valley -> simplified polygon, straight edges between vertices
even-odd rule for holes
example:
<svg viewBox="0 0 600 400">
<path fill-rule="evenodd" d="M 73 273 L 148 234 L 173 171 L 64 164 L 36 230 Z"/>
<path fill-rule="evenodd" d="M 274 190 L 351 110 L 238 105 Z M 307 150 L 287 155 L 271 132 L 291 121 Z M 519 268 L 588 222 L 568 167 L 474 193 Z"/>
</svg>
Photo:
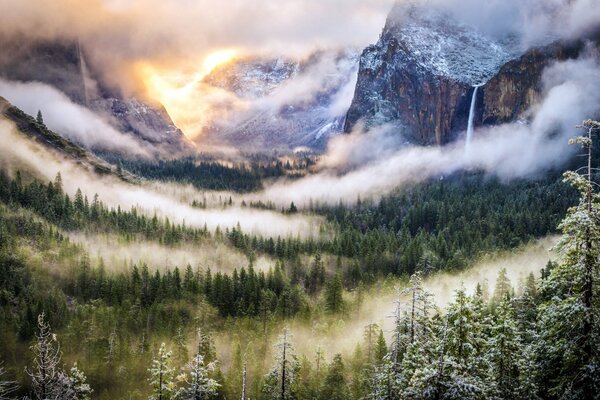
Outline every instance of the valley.
<svg viewBox="0 0 600 400">
<path fill-rule="evenodd" d="M 600 232 L 598 180 L 600 117 L 600 16 L 594 0 L 544 2 L 431 0 L 322 1 L 217 4 L 211 0 L 188 3 L 116 0 L 80 4 L 61 0 L 43 7 L 38 0 L 0 1 L 0 214 L 0 400 L 177 399 L 379 400 L 596 399 L 600 396 L 600 285 Z"/>
</svg>

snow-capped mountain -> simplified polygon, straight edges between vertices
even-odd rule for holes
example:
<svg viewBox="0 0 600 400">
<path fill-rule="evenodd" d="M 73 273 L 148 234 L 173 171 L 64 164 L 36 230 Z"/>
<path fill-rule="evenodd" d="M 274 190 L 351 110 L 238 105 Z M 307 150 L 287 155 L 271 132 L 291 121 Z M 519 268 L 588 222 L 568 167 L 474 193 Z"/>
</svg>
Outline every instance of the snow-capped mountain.
<svg viewBox="0 0 600 400">
<path fill-rule="evenodd" d="M 225 90 L 237 98 L 237 108 L 233 111 L 219 113 L 219 103 L 212 106 L 217 116 L 205 129 L 203 140 L 212 140 L 216 142 L 257 149 L 293 149 L 299 147 L 322 149 L 330 136 L 342 132 L 344 118 L 352 97 L 358 65 L 358 52 L 350 50 L 344 51 L 320 51 L 303 60 L 286 59 L 281 57 L 273 58 L 244 58 L 218 68 L 204 79 L 204 83 L 213 87 Z M 221 107 L 232 107 L 228 104 Z M 231 117 L 222 118 L 226 114 Z"/>
<path fill-rule="evenodd" d="M 477 124 L 505 122 L 521 118 L 542 91 L 541 77 L 545 67 L 554 61 L 577 57 L 585 47 L 583 41 L 557 42 L 523 50 L 518 36 L 511 34 L 499 38 L 487 36 L 474 27 L 465 25 L 446 12 L 399 2 L 390 13 L 378 42 L 366 48 L 361 55 L 355 94 L 347 115 L 344 130 L 349 133 L 360 120 L 368 126 L 392 124 L 407 141 L 423 144 L 442 144 L 450 141 L 466 129 L 470 106 L 475 86 L 481 86 L 476 93 L 474 118 Z"/>
<path fill-rule="evenodd" d="M 461 121 L 454 118 L 468 111 L 470 99 L 469 92 L 473 86 L 482 84 L 492 77 L 505 63 L 518 55 L 508 37 L 503 41 L 494 40 L 459 22 L 443 12 L 410 5 L 398 5 L 391 12 L 378 42 L 366 48 L 361 55 L 359 75 L 353 102 L 348 112 L 345 128 L 349 132 L 359 120 L 363 120 L 368 127 L 391 122 L 411 140 L 426 144 L 433 143 L 441 144 L 451 139 L 448 134 L 463 127 Z"/>
</svg>

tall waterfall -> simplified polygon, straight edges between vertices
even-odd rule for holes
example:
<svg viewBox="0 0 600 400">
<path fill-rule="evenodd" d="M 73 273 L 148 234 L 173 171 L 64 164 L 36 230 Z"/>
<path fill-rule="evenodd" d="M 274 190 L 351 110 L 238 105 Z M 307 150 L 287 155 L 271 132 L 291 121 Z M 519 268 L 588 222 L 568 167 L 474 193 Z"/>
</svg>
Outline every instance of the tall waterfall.
<svg viewBox="0 0 600 400">
<path fill-rule="evenodd" d="M 480 85 L 475 85 L 471 101 L 469 114 L 467 131 L 466 142 L 465 146 L 467 151 L 469 150 L 473 135 L 474 125 L 474 120 L 477 96 L 477 92 Z"/>
<path fill-rule="evenodd" d="M 80 73 L 82 77 L 82 82 L 83 86 L 85 106 L 89 106 L 88 80 L 90 80 L 89 76 L 89 72 L 83 56 L 79 42 L 77 44 L 77 48 L 79 60 L 80 68 Z"/>
</svg>

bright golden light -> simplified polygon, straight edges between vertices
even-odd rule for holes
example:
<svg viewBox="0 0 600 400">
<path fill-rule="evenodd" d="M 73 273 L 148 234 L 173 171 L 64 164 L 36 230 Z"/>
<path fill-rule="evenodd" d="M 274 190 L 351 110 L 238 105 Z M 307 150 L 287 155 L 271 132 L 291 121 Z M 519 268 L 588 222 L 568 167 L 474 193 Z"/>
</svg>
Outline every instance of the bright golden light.
<svg viewBox="0 0 600 400">
<path fill-rule="evenodd" d="M 207 74 L 209 73 L 217 67 L 221 65 L 225 64 L 231 61 L 235 58 L 237 54 L 237 50 L 228 49 L 230 50 L 223 50 L 217 51 L 208 55 L 205 59 L 203 64 L 204 68 L 204 73 Z"/>
<path fill-rule="evenodd" d="M 200 68 L 195 72 L 186 72 L 162 69 L 146 62 L 140 62 L 134 66 L 136 75 L 142 78 L 148 96 L 162 104 L 178 127 L 190 138 L 197 136 L 207 117 L 207 107 L 202 98 L 202 92 L 200 88 L 202 79 L 217 67 L 232 61 L 238 54 L 237 50 L 228 49 L 211 52 L 199 62 Z"/>
</svg>

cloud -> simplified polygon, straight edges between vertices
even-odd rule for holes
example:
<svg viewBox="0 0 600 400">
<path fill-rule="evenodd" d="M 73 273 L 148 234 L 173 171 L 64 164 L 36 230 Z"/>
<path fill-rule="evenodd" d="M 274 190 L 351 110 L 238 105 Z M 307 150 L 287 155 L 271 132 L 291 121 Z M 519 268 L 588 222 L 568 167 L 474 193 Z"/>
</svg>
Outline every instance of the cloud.
<svg viewBox="0 0 600 400">
<path fill-rule="evenodd" d="M 36 82 L 25 83 L 7 81 L 0 78 L 0 94 L 13 104 L 27 113 L 34 116 L 41 110 L 44 118 L 44 122 L 49 128 L 74 141 L 83 145 L 88 148 L 113 151 L 118 153 L 136 156 L 149 156 L 150 151 L 139 142 L 131 136 L 120 132 L 112 127 L 99 116 L 86 108 L 74 103 L 64 94 L 51 86 Z"/>
<path fill-rule="evenodd" d="M 176 267 L 184 268 L 189 264 L 195 269 L 205 270 L 209 268 L 214 272 L 218 271 L 230 273 L 237 268 L 246 267 L 249 261 L 246 255 L 241 251 L 216 240 L 208 240 L 192 245 L 183 244 L 171 246 L 164 245 L 153 241 L 133 240 L 124 241 L 115 235 L 107 234 L 77 233 L 69 232 L 68 236 L 71 242 L 79 244 L 94 258 L 102 258 L 105 264 L 111 272 L 121 270 L 128 265 L 145 263 L 151 269 L 172 269 Z M 261 254 L 253 263 L 255 269 L 266 271 L 275 261 Z"/>
<path fill-rule="evenodd" d="M 19 34 L 29 37 L 78 39 L 94 53 L 94 57 L 112 65 L 143 59 L 174 66 L 184 59 L 195 61 L 215 50 L 223 48 L 243 49 L 249 52 L 304 53 L 317 47 L 364 46 L 377 37 L 394 0 L 374 0 L 367 2 L 359 0 L 270 0 L 259 2 L 250 2 L 246 0 L 178 0 L 166 2 L 161 0 L 123 1 L 90 0 L 83 2 L 75 0 L 56 0 L 49 3 L 38 0 L 0 0 L 3 12 L 0 18 L 0 34 Z"/>
<path fill-rule="evenodd" d="M 485 1 L 475 0 L 424 0 L 419 1 L 427 6 L 438 7 L 450 13 L 458 20 L 469 25 L 477 27 L 481 31 L 495 37 L 504 37 L 510 33 L 519 35 L 524 46 L 528 47 L 560 38 L 565 39 L 573 39 L 592 32 L 600 27 L 600 9 L 596 0 L 489 0 Z"/>
</svg>

